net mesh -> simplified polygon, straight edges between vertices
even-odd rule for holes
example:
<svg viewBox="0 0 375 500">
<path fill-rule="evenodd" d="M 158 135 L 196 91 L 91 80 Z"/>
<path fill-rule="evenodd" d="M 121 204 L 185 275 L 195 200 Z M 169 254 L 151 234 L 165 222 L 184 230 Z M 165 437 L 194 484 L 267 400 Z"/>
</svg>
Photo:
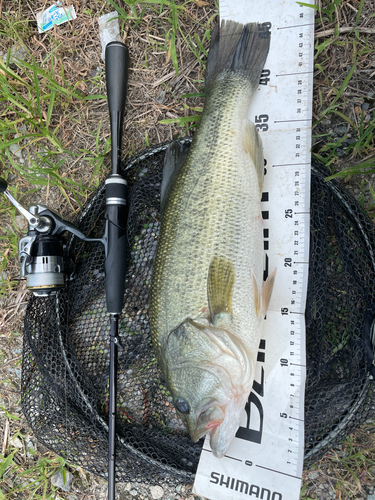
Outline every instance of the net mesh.
<svg viewBox="0 0 375 500">
<path fill-rule="evenodd" d="M 314 163 L 312 171 L 310 264 L 306 314 L 307 370 L 305 421 L 306 444 L 305 459 L 313 461 L 366 420 L 374 408 L 371 328 L 375 299 L 375 243 L 372 223 L 356 201 L 337 182 L 325 182 L 326 170 Z M 38 440 L 68 461 L 96 474 L 107 476 L 108 451 L 109 347 L 109 322 L 105 302 L 104 249 L 101 243 L 86 243 L 71 235 L 65 242 L 75 267 L 74 276 L 58 294 L 48 298 L 30 297 L 25 320 L 22 377 L 22 409 Z M 168 142 L 134 155 L 122 167 L 130 189 L 130 204 L 128 222 L 128 257 L 124 306 L 119 322 L 120 338 L 123 347 L 118 356 L 117 434 L 116 481 L 158 482 L 193 482 L 203 441 L 193 444 L 175 410 L 152 349 L 148 314 L 151 277 L 160 225 L 160 191 L 164 155 Z M 104 231 L 105 190 L 102 184 L 84 207 L 74 224 L 89 237 L 101 237 Z"/>
</svg>

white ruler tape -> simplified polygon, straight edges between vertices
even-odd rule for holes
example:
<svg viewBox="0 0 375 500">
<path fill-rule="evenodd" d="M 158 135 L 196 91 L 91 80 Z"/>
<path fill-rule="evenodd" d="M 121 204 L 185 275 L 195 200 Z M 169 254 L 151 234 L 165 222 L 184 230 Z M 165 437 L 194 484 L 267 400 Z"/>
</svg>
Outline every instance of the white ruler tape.
<svg viewBox="0 0 375 500">
<path fill-rule="evenodd" d="M 266 164 L 262 205 L 264 223 L 265 275 L 277 267 L 277 275 L 271 303 L 264 322 L 254 385 L 244 412 L 241 426 L 224 457 L 220 459 L 214 458 L 206 438 L 200 459 L 193 491 L 198 495 L 214 500 L 238 500 L 250 497 L 268 500 L 299 500 L 304 456 L 304 392 L 306 372 L 305 335 L 304 315 L 308 280 L 311 146 L 314 26 L 314 9 L 297 4 L 295 0 L 266 0 L 262 2 L 251 0 L 220 0 L 220 17 L 245 23 L 258 22 L 271 31 L 271 46 L 259 88 L 252 102 L 249 117 L 256 125 L 262 137 Z M 304 3 L 314 3 L 314 0 L 304 0 Z"/>
</svg>

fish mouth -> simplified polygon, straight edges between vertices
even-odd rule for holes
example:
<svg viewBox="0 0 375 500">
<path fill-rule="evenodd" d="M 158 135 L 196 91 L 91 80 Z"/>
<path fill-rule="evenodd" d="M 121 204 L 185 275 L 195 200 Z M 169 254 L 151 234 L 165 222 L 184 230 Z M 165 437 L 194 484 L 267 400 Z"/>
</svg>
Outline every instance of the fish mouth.
<svg viewBox="0 0 375 500">
<path fill-rule="evenodd" d="M 245 406 L 246 401 L 248 398 L 248 393 L 244 393 L 236 397 L 229 402 L 226 407 L 226 418 L 222 425 L 215 427 L 210 434 L 210 445 L 213 455 L 217 458 L 222 458 L 226 453 L 228 448 L 236 434 L 240 425 L 242 413 Z"/>
<path fill-rule="evenodd" d="M 210 445 L 213 455 L 217 458 L 222 458 L 225 454 L 230 443 L 230 442 L 224 444 L 224 447 L 223 445 L 219 446 L 220 436 L 220 429 L 215 428 L 213 432 L 210 435 Z"/>
<path fill-rule="evenodd" d="M 213 420 L 213 421 L 203 429 L 199 430 L 198 429 L 191 433 L 190 435 L 193 442 L 196 442 L 204 436 L 209 433 L 210 433 L 220 425 L 222 424 L 222 421 L 218 420 Z"/>
<path fill-rule="evenodd" d="M 203 406 L 197 413 L 196 424 L 195 428 L 189 433 L 193 441 L 196 442 L 202 437 L 206 434 L 211 432 L 222 424 L 225 419 L 225 409 L 218 405 L 216 401 L 210 401 Z"/>
</svg>

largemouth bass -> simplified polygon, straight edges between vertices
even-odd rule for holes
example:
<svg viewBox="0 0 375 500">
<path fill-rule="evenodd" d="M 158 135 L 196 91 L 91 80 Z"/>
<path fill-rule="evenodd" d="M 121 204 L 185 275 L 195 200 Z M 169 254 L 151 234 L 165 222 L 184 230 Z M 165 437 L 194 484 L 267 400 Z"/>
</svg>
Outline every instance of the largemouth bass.
<svg viewBox="0 0 375 500">
<path fill-rule="evenodd" d="M 152 340 L 158 361 L 172 396 L 177 411 L 194 442 L 209 432 L 211 448 L 215 456 L 222 458 L 237 430 L 253 383 L 262 320 L 268 307 L 275 275 L 275 270 L 263 284 L 263 264 L 264 260 L 261 205 L 264 165 L 261 139 L 253 123 L 247 119 L 250 100 L 257 87 L 268 52 L 270 40 L 256 23 L 244 25 L 229 20 L 214 28 L 208 58 L 205 84 L 206 100 L 199 127 L 188 153 L 175 142 L 166 153 L 162 187 L 162 220 L 152 279 L 150 306 Z"/>
</svg>

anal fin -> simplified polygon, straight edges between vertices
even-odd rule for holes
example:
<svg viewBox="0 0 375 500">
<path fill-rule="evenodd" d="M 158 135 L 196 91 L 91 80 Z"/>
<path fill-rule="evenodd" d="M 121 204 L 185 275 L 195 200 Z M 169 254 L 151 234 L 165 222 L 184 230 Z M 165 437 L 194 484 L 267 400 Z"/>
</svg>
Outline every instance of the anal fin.
<svg viewBox="0 0 375 500">
<path fill-rule="evenodd" d="M 259 289 L 254 273 L 253 269 L 252 271 L 253 286 L 254 292 L 254 304 L 257 317 L 258 316 L 259 316 L 261 305 L 261 295 Z"/>
<path fill-rule="evenodd" d="M 272 293 L 275 280 L 276 272 L 276 268 L 268 277 L 266 281 L 263 283 L 261 291 L 260 290 L 257 283 L 253 270 L 252 269 L 252 274 L 254 294 L 254 305 L 257 316 L 264 318 L 268 309 Z"/>
</svg>

